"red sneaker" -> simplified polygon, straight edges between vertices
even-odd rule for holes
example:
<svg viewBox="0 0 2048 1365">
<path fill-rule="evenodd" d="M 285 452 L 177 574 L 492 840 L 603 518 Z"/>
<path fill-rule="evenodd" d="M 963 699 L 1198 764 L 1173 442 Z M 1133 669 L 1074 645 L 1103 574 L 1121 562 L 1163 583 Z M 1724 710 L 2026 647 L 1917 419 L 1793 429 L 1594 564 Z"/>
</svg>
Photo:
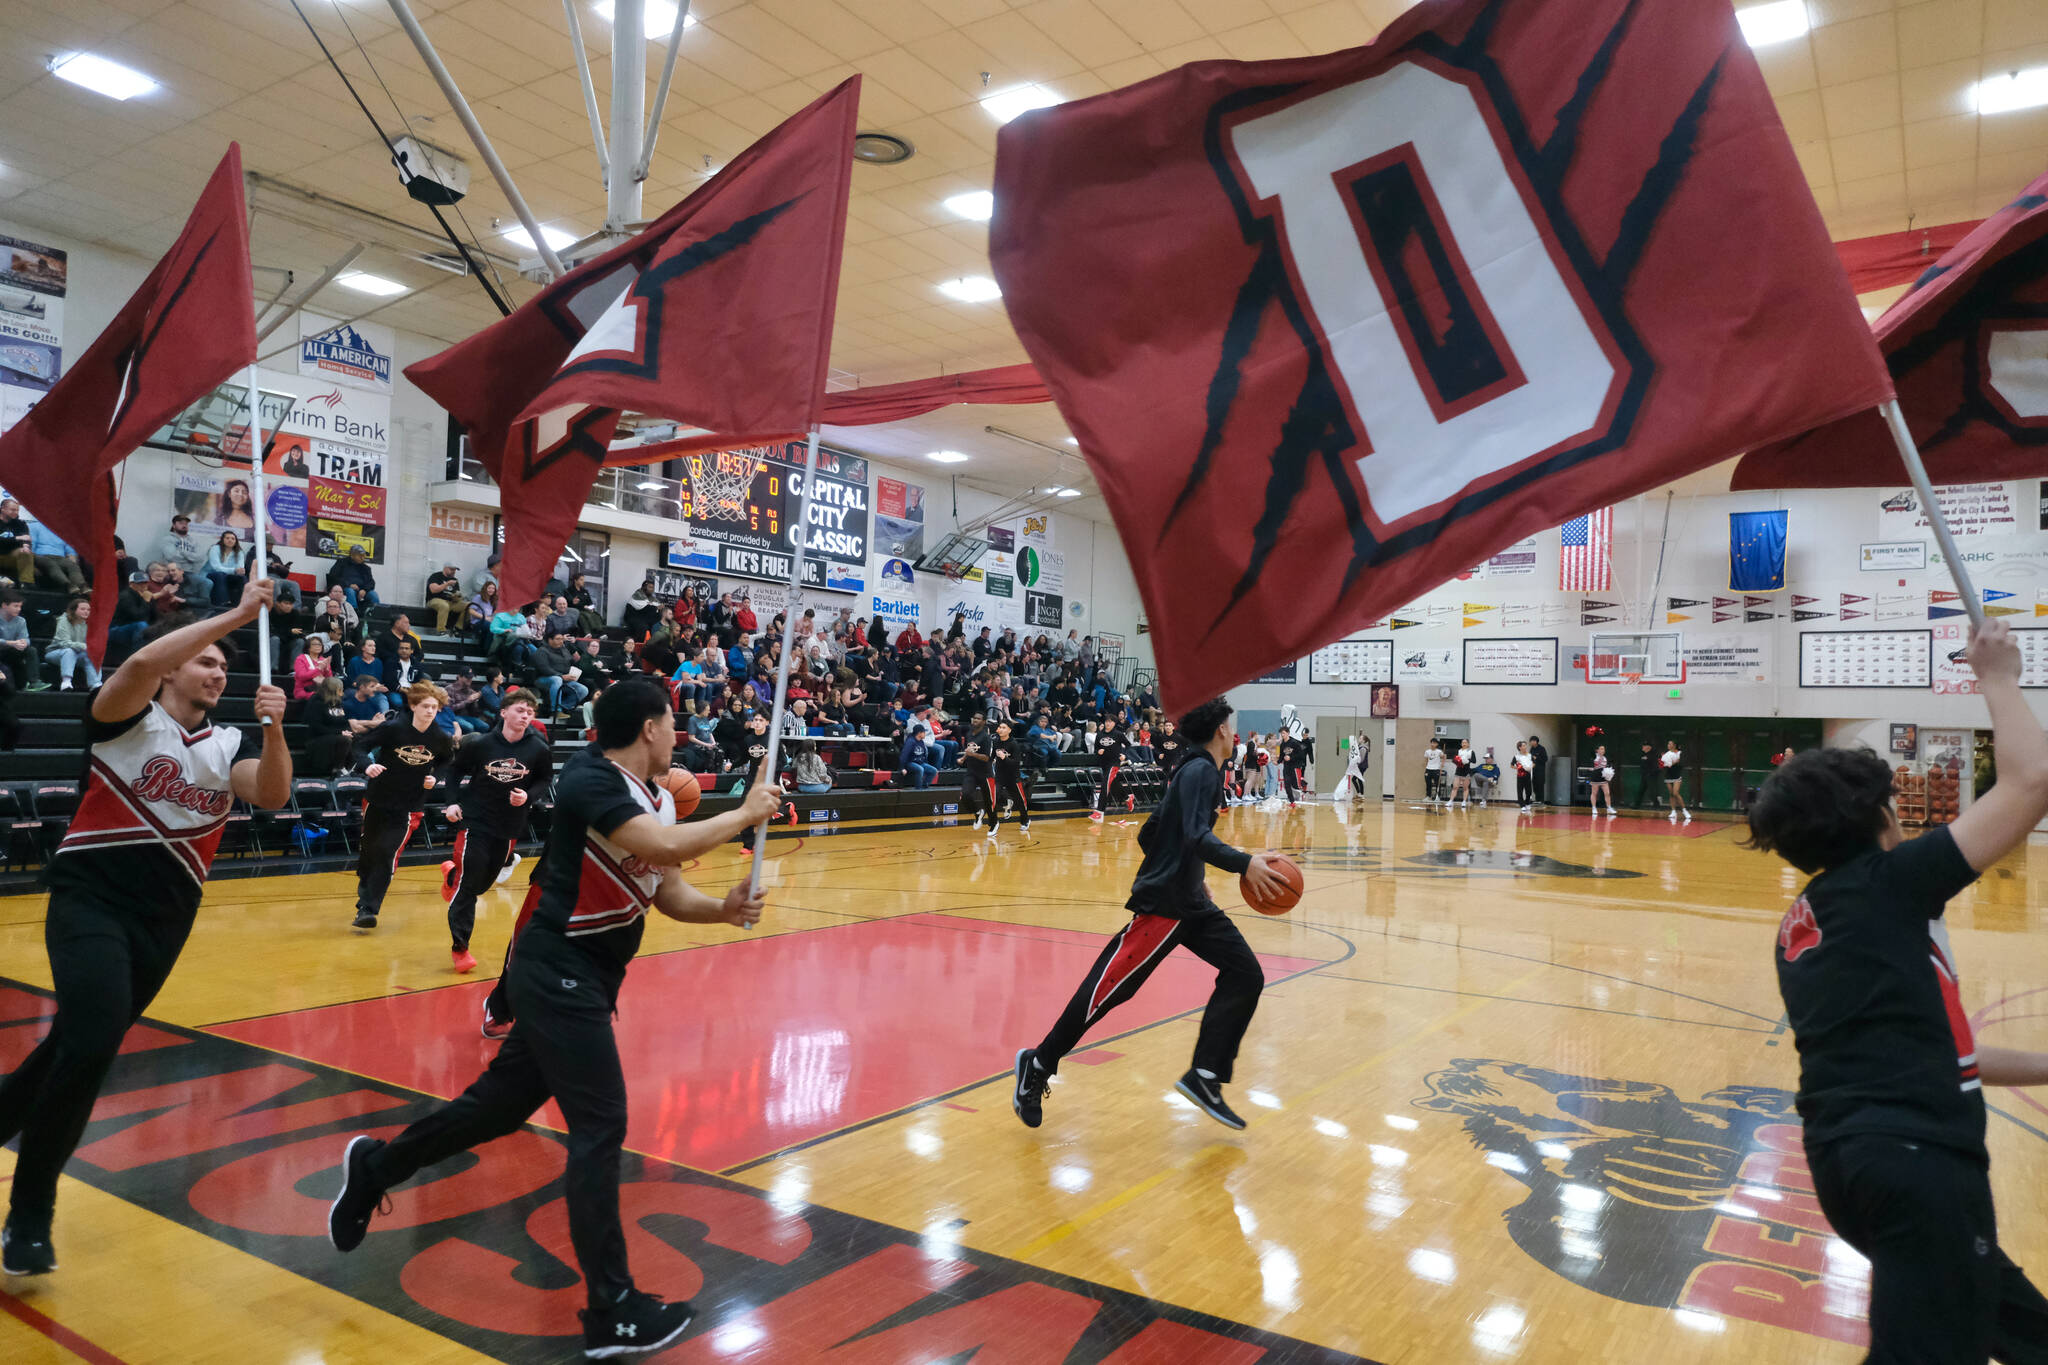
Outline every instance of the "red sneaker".
<svg viewBox="0 0 2048 1365">
<path fill-rule="evenodd" d="M 443 862 L 440 866 L 441 876 L 441 893 L 444 903 L 451 902 L 458 888 L 454 877 L 455 863 L 451 860 Z"/>
<path fill-rule="evenodd" d="M 478 964 L 474 956 L 464 948 L 451 951 L 452 967 L 458 973 L 466 974 L 474 971 Z"/>
</svg>

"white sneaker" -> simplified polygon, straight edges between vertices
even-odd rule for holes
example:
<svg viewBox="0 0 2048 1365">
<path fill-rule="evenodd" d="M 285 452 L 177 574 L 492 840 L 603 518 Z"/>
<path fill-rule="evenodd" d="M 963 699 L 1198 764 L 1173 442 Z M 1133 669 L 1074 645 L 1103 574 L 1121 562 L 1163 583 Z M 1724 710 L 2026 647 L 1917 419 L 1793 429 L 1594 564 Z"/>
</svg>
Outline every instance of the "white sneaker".
<svg viewBox="0 0 2048 1365">
<path fill-rule="evenodd" d="M 1618 817 L 1618 811 L 1612 808 L 1611 807 L 1607 813 L 1606 818 L 1612 819 Z"/>
<path fill-rule="evenodd" d="M 1520 813 L 1531 813 L 1532 809 L 1529 805 L 1524 805 L 1519 807 Z"/>
<path fill-rule="evenodd" d="M 1682 823 L 1691 823 L 1693 818 L 1688 808 L 1682 814 Z"/>
<path fill-rule="evenodd" d="M 72 679 L 66 678 L 60 682 L 58 690 L 63 691 L 73 690 L 74 686 Z"/>
<path fill-rule="evenodd" d="M 1092 822 L 1102 822 L 1105 818 L 1103 812 L 1097 810 L 1091 812 L 1089 817 Z"/>
<path fill-rule="evenodd" d="M 500 871 L 497 875 L 494 882 L 495 885 L 502 885 L 511 879 L 523 859 L 521 855 L 514 854 L 511 859 Z"/>
<path fill-rule="evenodd" d="M 1677 811 L 1673 810 L 1669 814 L 1668 818 L 1670 822 L 1677 823 L 1679 818 Z"/>
</svg>

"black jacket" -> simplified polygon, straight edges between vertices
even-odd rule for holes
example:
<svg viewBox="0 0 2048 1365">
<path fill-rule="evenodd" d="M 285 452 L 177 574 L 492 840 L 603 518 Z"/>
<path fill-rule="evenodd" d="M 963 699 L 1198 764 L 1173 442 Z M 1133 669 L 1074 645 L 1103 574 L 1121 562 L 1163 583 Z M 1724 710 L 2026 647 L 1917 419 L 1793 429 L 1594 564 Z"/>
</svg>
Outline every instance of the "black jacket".
<svg viewBox="0 0 2048 1365">
<path fill-rule="evenodd" d="M 1219 840 L 1212 831 L 1222 797 L 1222 778 L 1207 749 L 1189 744 L 1189 752 L 1168 784 L 1165 799 L 1140 829 L 1138 841 L 1145 856 L 1132 887 L 1127 909 L 1178 919 L 1197 912 L 1217 910 L 1204 885 L 1205 864 L 1240 875 L 1250 866 L 1250 855 Z"/>
</svg>

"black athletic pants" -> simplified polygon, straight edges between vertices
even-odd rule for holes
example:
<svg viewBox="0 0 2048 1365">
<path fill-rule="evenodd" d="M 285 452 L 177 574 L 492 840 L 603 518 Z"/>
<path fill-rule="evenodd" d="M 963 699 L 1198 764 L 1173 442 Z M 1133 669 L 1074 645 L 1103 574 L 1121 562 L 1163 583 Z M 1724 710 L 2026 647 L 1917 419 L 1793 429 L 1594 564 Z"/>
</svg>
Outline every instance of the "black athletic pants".
<svg viewBox="0 0 2048 1365">
<path fill-rule="evenodd" d="M 963 814 L 979 814 L 986 813 L 992 816 L 996 813 L 995 784 L 991 777 L 975 777 L 970 775 L 964 778 L 961 793 L 960 809 Z"/>
<path fill-rule="evenodd" d="M 1425 769 L 1425 797 L 1429 800 L 1437 799 L 1442 788 L 1442 771 L 1437 769 Z"/>
<path fill-rule="evenodd" d="M 627 1126 L 627 1094 L 612 1023 L 617 991 L 595 976 L 593 961 L 552 931 L 529 934 L 508 974 L 518 1020 L 489 1067 L 462 1095 L 407 1128 L 373 1157 L 368 1172 L 376 1187 L 391 1188 L 422 1169 L 517 1130 L 551 1097 L 557 1102 L 568 1125 L 566 1191 L 572 1243 L 592 1306 L 608 1306 L 632 1286 L 619 1210 L 620 1157 Z"/>
<path fill-rule="evenodd" d="M 1838 1234 L 1872 1263 L 1869 1365 L 1982 1365 L 1988 1358 L 2018 1365 L 2048 1363 L 2048 1301 L 1999 1247 L 1987 1166 L 1964 1154 L 1932 1144 L 1879 1135 L 1858 1135 L 1808 1146 L 1807 1153 L 1822 1211 Z"/>
<path fill-rule="evenodd" d="M 1660 775 L 1653 771 L 1639 771 L 1639 785 L 1635 805 L 1635 809 L 1653 808 L 1663 805 L 1665 796 Z"/>
<path fill-rule="evenodd" d="M 1299 800 L 1305 788 L 1305 776 L 1304 771 L 1283 765 L 1282 770 L 1282 784 L 1286 799 L 1291 803 Z"/>
<path fill-rule="evenodd" d="M 448 917 L 452 948 L 458 951 L 467 949 L 474 927 L 477 898 L 489 890 L 502 870 L 514 841 L 464 828 L 458 833 L 454 847 L 452 877 L 458 887 L 449 904 Z"/>
<path fill-rule="evenodd" d="M 150 1005 L 175 965 L 192 923 L 181 915 L 158 919 L 107 905 L 72 890 L 53 892 L 46 916 L 45 939 L 57 1005 L 51 1032 L 0 1085 L 0 1145 L 20 1135 L 19 1157 L 11 1187 L 11 1208 L 32 1225 L 47 1221 L 54 1208 L 59 1173 L 78 1144 L 125 1033 Z"/>
<path fill-rule="evenodd" d="M 1013 803 L 1022 823 L 1028 825 L 1031 816 L 1027 781 L 1021 779 L 1015 782 L 1006 783 L 992 782 L 994 800 Z M 999 808 L 991 808 L 992 819 L 999 822 L 1001 815 Z"/>
<path fill-rule="evenodd" d="M 1038 1059 L 1048 1072 L 1057 1072 L 1059 1061 L 1074 1049 L 1088 1029 L 1113 1008 L 1135 996 L 1157 965 L 1178 945 L 1217 969 L 1216 983 L 1203 1014 L 1192 1064 L 1213 1074 L 1220 1083 L 1230 1081 L 1239 1046 L 1255 1012 L 1264 981 L 1262 969 L 1236 925 L 1213 903 L 1197 908 L 1182 920 L 1139 912 L 1105 947 L 1050 1032 L 1035 1050 Z"/>
<path fill-rule="evenodd" d="M 1097 790 L 1095 796 L 1095 809 L 1100 810 L 1110 808 L 1127 784 L 1123 782 L 1123 764 L 1114 764 L 1106 771 L 1102 785 Z"/>
<path fill-rule="evenodd" d="M 1534 786 L 1532 775 L 1517 765 L 1515 769 L 1518 805 L 1531 805 Z"/>
<path fill-rule="evenodd" d="M 499 978 L 487 996 L 484 1006 L 485 1019 L 489 1022 L 510 1022 L 515 1016 L 511 992 L 508 985 L 513 975 L 513 967 L 519 943 L 539 904 L 541 889 L 537 881 L 530 881 L 518 915 L 508 940 L 506 959 Z"/>
<path fill-rule="evenodd" d="M 366 802 L 359 843 L 357 909 L 375 915 L 379 911 L 406 845 L 421 820 L 421 812 L 380 805 Z"/>
</svg>

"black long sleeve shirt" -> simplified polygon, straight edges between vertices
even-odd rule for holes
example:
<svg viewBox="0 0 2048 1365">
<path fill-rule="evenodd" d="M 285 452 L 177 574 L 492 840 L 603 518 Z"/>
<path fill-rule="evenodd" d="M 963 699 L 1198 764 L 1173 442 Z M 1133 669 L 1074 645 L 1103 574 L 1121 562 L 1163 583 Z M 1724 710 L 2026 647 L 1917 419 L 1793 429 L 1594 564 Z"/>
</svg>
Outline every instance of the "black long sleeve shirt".
<svg viewBox="0 0 2048 1365">
<path fill-rule="evenodd" d="M 1207 749 L 1189 743 L 1189 752 L 1168 784 L 1165 799 L 1140 830 L 1139 843 L 1145 854 L 1127 902 L 1127 909 L 1178 919 L 1202 912 L 1218 912 L 1204 884 L 1205 864 L 1240 875 L 1250 866 L 1250 855 L 1223 842 L 1212 832 L 1222 798 L 1222 777 Z"/>
</svg>

